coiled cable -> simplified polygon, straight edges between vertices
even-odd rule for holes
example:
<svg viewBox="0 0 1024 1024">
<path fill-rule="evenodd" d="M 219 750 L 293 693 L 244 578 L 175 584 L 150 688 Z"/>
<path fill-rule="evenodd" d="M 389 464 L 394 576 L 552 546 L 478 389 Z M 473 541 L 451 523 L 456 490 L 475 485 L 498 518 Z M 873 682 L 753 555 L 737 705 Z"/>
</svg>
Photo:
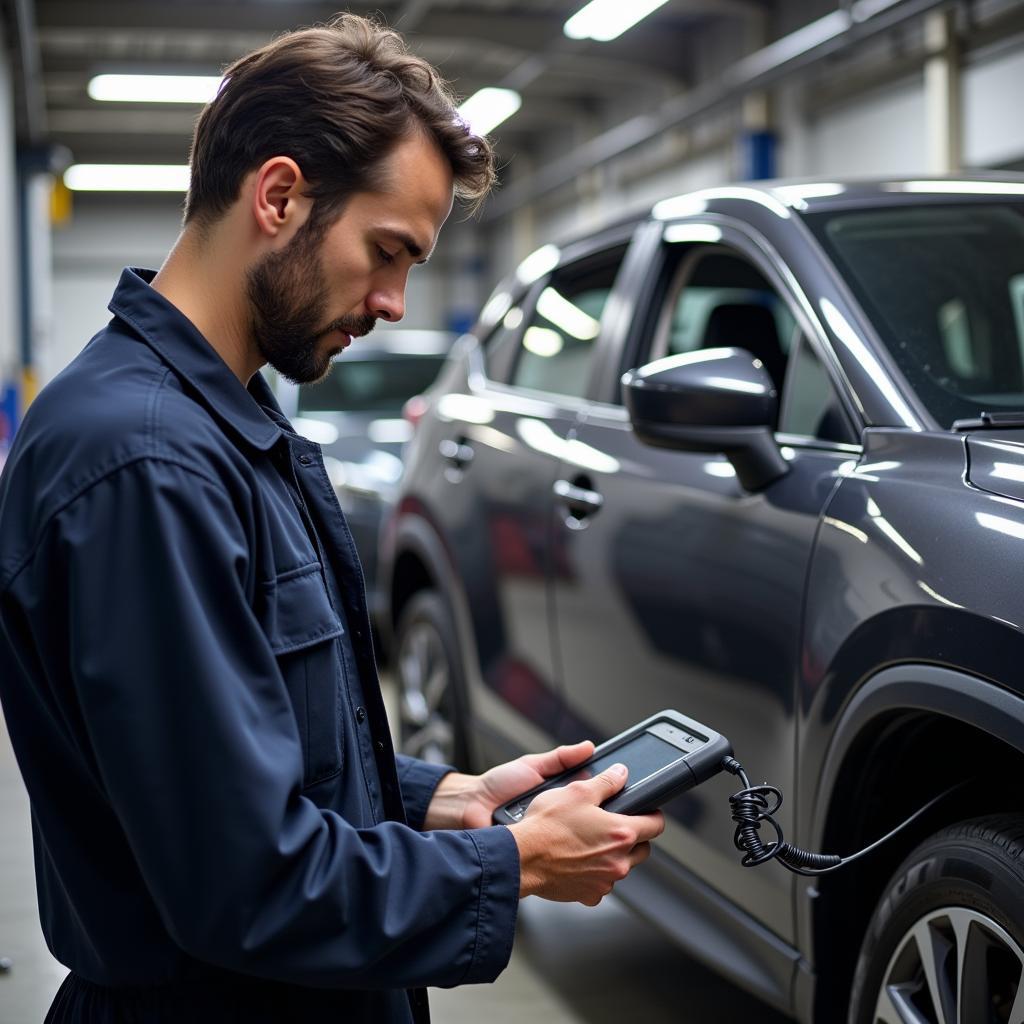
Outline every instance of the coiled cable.
<svg viewBox="0 0 1024 1024">
<path fill-rule="evenodd" d="M 867 854 L 909 825 L 945 797 L 972 780 L 965 780 L 950 787 L 933 798 L 903 822 L 864 849 L 844 857 L 833 854 L 821 854 L 807 851 L 786 842 L 781 827 L 774 817 L 784 801 L 779 788 L 770 785 L 752 786 L 740 762 L 730 756 L 722 760 L 722 769 L 740 777 L 744 788 L 729 797 L 733 820 L 736 824 L 734 839 L 735 847 L 744 854 L 741 862 L 744 867 L 754 867 L 774 859 L 796 875 L 815 876 L 831 872 Z M 760 833 L 761 824 L 767 822 L 775 833 L 773 841 L 765 842 Z"/>
</svg>

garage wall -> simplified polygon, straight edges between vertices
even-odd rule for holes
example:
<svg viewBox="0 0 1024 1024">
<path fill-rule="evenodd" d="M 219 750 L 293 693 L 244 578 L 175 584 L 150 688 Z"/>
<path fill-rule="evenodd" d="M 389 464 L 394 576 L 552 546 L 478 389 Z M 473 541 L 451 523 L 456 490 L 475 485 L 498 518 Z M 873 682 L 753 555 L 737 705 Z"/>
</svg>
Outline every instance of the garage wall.
<svg viewBox="0 0 1024 1024">
<path fill-rule="evenodd" d="M 964 133 L 963 162 L 966 167 L 996 167 L 1024 162 L 1024 119 L 1021 115 L 1021 101 L 1024 96 L 1024 41 L 1018 39 L 974 55 L 963 76 Z"/>
<path fill-rule="evenodd" d="M 787 173 L 825 178 L 912 174 L 923 172 L 926 164 L 925 96 L 923 78 L 916 76 L 909 80 L 883 88 L 836 107 L 805 125 L 789 122 L 778 125 L 785 138 L 790 128 L 804 134 L 803 166 L 785 169 Z"/>
</svg>

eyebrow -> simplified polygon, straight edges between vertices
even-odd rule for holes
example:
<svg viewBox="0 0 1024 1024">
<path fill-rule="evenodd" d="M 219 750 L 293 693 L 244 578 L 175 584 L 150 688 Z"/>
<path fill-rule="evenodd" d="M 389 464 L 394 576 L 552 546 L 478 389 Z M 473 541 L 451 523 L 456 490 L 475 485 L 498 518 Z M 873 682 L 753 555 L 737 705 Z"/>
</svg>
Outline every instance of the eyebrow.
<svg viewBox="0 0 1024 1024">
<path fill-rule="evenodd" d="M 399 241 L 418 264 L 422 265 L 427 263 L 430 257 L 424 254 L 423 248 L 409 235 L 402 231 L 389 228 L 383 228 L 384 232 Z"/>
</svg>

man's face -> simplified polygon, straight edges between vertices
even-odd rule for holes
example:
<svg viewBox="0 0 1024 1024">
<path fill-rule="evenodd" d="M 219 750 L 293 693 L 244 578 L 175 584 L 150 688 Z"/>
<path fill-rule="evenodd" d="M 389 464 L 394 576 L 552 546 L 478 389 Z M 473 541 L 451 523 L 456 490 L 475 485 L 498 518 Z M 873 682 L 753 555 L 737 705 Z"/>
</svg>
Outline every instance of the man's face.
<svg viewBox="0 0 1024 1024">
<path fill-rule="evenodd" d="M 353 338 L 368 333 L 379 318 L 394 322 L 403 317 L 405 288 L 412 265 L 425 262 L 452 207 L 452 171 L 433 141 L 418 133 L 399 143 L 381 167 L 380 191 L 353 194 L 339 217 L 326 228 L 311 227 L 308 220 L 285 248 L 264 255 L 248 270 L 247 291 L 250 304 L 252 336 L 264 359 L 287 379 L 300 384 L 318 380 L 328 373 L 332 357 L 348 346 Z"/>
</svg>

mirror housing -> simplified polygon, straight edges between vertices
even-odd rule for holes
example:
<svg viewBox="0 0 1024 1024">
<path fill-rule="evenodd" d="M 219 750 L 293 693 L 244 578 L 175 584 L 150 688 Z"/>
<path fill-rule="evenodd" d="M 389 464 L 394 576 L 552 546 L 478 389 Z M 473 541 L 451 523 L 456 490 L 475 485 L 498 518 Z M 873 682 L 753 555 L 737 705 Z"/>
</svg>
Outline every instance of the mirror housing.
<svg viewBox="0 0 1024 1024">
<path fill-rule="evenodd" d="M 734 467 L 739 481 L 746 491 L 758 491 L 789 471 L 774 437 L 774 426 L 778 410 L 778 396 L 773 382 L 760 361 L 743 349 L 732 347 L 700 350 L 664 358 L 628 372 L 622 378 L 624 400 L 636 435 L 646 444 L 686 451 L 725 453 Z"/>
</svg>

